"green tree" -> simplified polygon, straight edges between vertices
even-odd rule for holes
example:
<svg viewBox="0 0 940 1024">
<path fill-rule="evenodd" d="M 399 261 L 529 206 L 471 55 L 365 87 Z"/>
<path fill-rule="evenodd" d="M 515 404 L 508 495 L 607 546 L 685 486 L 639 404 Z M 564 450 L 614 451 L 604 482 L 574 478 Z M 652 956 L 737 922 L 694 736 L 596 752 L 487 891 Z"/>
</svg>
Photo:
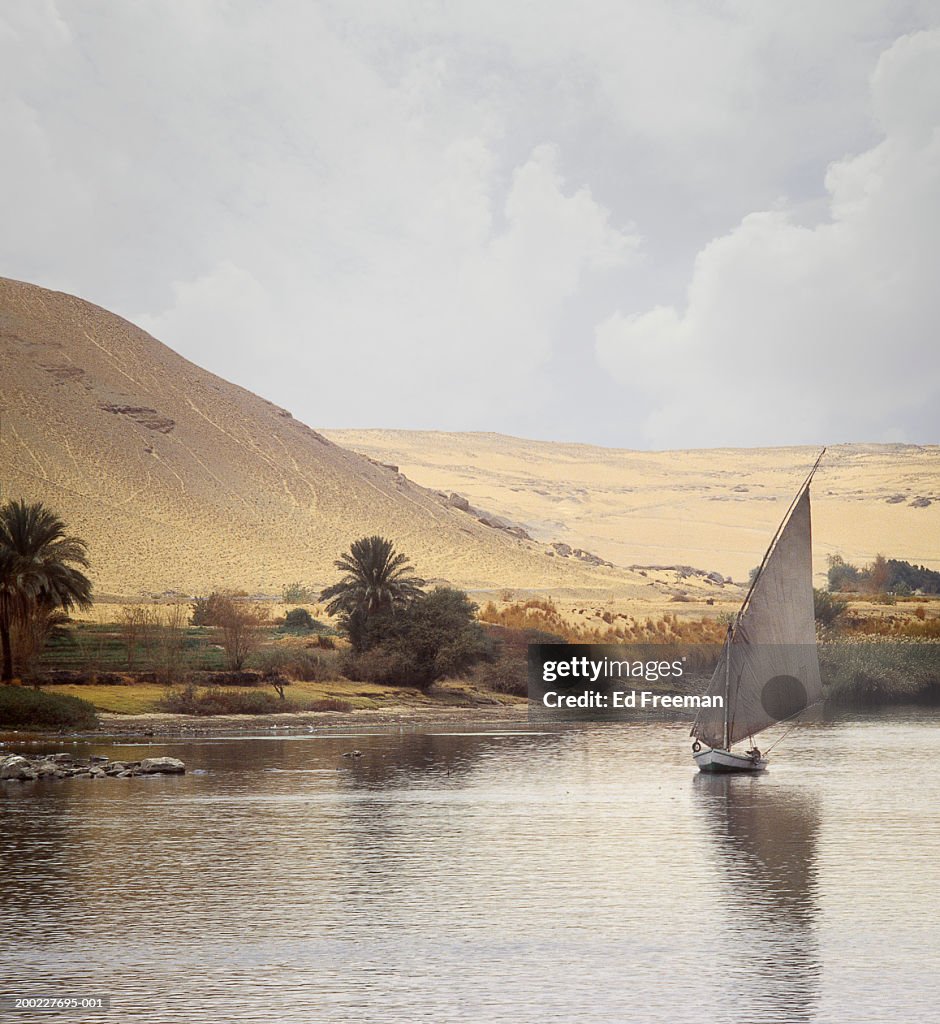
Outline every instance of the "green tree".
<svg viewBox="0 0 940 1024">
<path fill-rule="evenodd" d="M 857 566 L 847 563 L 841 555 L 835 554 L 828 556 L 828 588 L 830 592 L 849 591 L 858 591 L 861 581 L 861 573 Z"/>
<path fill-rule="evenodd" d="M 422 594 L 407 606 L 395 612 L 383 612 L 370 617 L 365 628 L 366 653 L 350 665 L 352 671 L 362 670 L 375 681 L 416 687 L 427 691 L 437 680 L 456 676 L 487 655 L 486 635 L 475 617 L 476 607 L 462 591 L 447 587 L 438 587 L 428 594 Z"/>
<path fill-rule="evenodd" d="M 328 614 L 339 616 L 341 628 L 348 634 L 355 649 L 360 651 L 367 641 L 366 628 L 369 619 L 380 614 L 388 615 L 408 606 L 421 595 L 426 582 L 417 576 L 407 557 L 395 550 L 392 541 L 376 535 L 361 538 L 352 543 L 350 550 L 333 563 L 345 574 L 339 581 L 323 591 L 321 598 L 327 602 L 326 607 Z"/>
<path fill-rule="evenodd" d="M 92 584 L 82 570 L 89 567 L 86 545 L 80 539 L 67 535 L 65 522 L 40 502 L 29 504 L 19 500 L 6 502 L 0 509 L 0 647 L 2 651 L 2 680 L 7 683 L 13 679 L 14 669 L 11 633 L 14 628 L 33 629 L 38 619 L 56 609 L 67 611 L 74 607 L 90 607 Z"/>
</svg>

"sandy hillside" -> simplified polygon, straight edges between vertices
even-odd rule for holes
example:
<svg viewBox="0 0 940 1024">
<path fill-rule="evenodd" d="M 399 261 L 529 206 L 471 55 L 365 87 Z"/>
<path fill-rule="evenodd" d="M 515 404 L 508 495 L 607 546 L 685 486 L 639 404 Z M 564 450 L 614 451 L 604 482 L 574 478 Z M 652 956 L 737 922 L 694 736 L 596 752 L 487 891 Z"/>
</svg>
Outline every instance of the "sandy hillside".
<svg viewBox="0 0 940 1024">
<path fill-rule="evenodd" d="M 392 537 L 425 575 L 471 588 L 601 589 L 628 596 L 650 593 L 650 578 L 564 556 L 496 525 L 485 525 L 476 513 L 456 507 L 393 470 L 342 448 L 271 403 L 196 367 L 132 324 L 84 300 L 0 278 L 0 483 L 3 495 L 49 502 L 89 544 L 97 592 L 127 595 L 169 592 L 204 593 L 216 586 L 242 587 L 252 593 L 276 593 L 293 580 L 320 587 L 336 578 L 333 560 L 358 536 L 375 532 Z"/>
<path fill-rule="evenodd" d="M 523 525 L 532 536 L 586 548 L 620 565 L 692 564 L 743 580 L 756 564 L 818 451 L 806 448 L 726 449 L 661 452 L 635 452 L 582 445 L 528 441 L 500 435 L 372 430 L 326 432 L 333 440 L 378 459 L 393 463 L 418 483 L 466 496 L 470 501 Z M 940 569 L 940 446 L 842 445 L 830 448 L 816 476 L 813 490 L 815 568 L 821 580 L 829 553 L 841 553 L 849 562 L 868 562 L 878 552 Z"/>
</svg>

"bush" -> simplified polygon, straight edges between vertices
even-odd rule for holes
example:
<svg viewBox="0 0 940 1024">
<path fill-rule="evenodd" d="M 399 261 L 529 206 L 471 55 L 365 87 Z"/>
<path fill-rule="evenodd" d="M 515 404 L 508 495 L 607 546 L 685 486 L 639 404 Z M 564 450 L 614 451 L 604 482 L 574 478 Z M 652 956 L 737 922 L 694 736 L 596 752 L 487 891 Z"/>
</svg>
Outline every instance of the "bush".
<svg viewBox="0 0 940 1024">
<path fill-rule="evenodd" d="M 382 683 L 393 683 L 428 690 L 438 680 L 457 675 L 483 658 L 488 653 L 483 630 L 474 617 L 476 607 L 462 591 L 446 587 L 438 587 L 429 594 L 420 596 L 409 605 L 394 612 L 371 616 L 365 626 L 363 652 L 344 658 L 344 672 L 350 678 Z"/>
<path fill-rule="evenodd" d="M 354 706 L 349 702 L 335 698 L 323 698 L 314 701 L 309 704 L 307 710 L 319 712 L 351 712 Z"/>
<path fill-rule="evenodd" d="M 528 668 L 527 661 L 516 658 L 501 658 L 496 661 L 478 665 L 474 673 L 474 680 L 478 685 L 496 692 L 525 698 L 528 694 Z"/>
<path fill-rule="evenodd" d="M 402 681 L 400 677 L 406 672 L 406 666 L 396 652 L 380 647 L 358 653 L 349 650 L 340 658 L 340 670 L 343 676 L 353 681 L 366 682 L 382 685 L 393 685 Z"/>
<path fill-rule="evenodd" d="M 0 726 L 13 728 L 46 729 L 92 729 L 98 726 L 97 714 L 93 704 L 76 697 L 44 692 L 17 686 L 3 685 L 0 689 Z"/>
<path fill-rule="evenodd" d="M 316 621 L 307 609 L 298 607 L 291 610 L 286 613 L 283 625 L 284 631 L 305 632 L 312 632 L 316 627 Z"/>
<path fill-rule="evenodd" d="M 338 663 L 338 659 L 335 655 L 319 654 L 313 654 L 305 651 L 298 653 L 289 665 L 289 674 L 294 678 L 300 681 L 311 682 L 320 682 L 338 678 L 340 674 Z"/>
<path fill-rule="evenodd" d="M 814 613 L 816 622 L 826 628 L 832 628 L 844 614 L 848 606 L 848 601 L 823 590 L 813 588 L 814 600 Z"/>
<path fill-rule="evenodd" d="M 308 650 L 294 647 L 281 647 L 275 646 L 259 653 L 256 660 L 264 674 L 279 673 L 285 675 L 294 680 L 316 682 L 338 678 L 340 674 L 336 656 L 324 653 L 312 653 Z"/>
<path fill-rule="evenodd" d="M 214 590 L 207 598 L 196 598 L 192 605 L 191 622 L 192 626 L 216 626 L 220 624 L 220 618 L 226 601 L 230 600 L 230 596 Z"/>
<path fill-rule="evenodd" d="M 319 595 L 317 591 L 304 585 L 299 582 L 295 582 L 285 586 L 282 591 L 281 599 L 284 604 L 312 604 L 316 602 Z"/>
<path fill-rule="evenodd" d="M 216 686 L 256 687 L 262 684 L 262 673 L 254 671 L 229 671 L 206 672 L 200 675 L 205 685 Z"/>
<path fill-rule="evenodd" d="M 528 696 L 528 644 L 566 643 L 563 637 L 534 628 L 513 628 L 490 625 L 484 627 L 487 646 L 487 660 L 474 669 L 474 679 L 478 685 L 500 693 L 523 697 Z"/>
<path fill-rule="evenodd" d="M 304 608 L 296 608 L 289 611 L 285 616 L 281 629 L 286 632 L 303 633 L 314 632 L 318 634 L 328 634 L 334 632 L 331 627 L 313 617 L 309 611 Z"/>
<path fill-rule="evenodd" d="M 290 712 L 298 710 L 295 704 L 267 691 L 230 691 L 211 686 L 199 692 L 194 686 L 190 685 L 182 688 L 170 691 L 157 703 L 161 710 L 174 713 L 203 716 L 233 714 L 264 714 Z"/>
</svg>

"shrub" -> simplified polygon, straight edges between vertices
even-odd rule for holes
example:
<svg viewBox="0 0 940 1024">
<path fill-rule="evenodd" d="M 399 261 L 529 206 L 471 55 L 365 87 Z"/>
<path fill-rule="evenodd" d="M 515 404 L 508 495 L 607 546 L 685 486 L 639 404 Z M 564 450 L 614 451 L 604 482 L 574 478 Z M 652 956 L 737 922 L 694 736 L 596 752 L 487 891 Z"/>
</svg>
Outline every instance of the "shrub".
<svg viewBox="0 0 940 1024">
<path fill-rule="evenodd" d="M 220 624 L 220 616 L 225 602 L 231 599 L 231 595 L 227 595 L 214 590 L 208 597 L 196 598 L 192 605 L 191 624 L 195 626 L 216 626 Z"/>
<path fill-rule="evenodd" d="M 286 613 L 282 627 L 282 631 L 299 633 L 306 632 L 315 632 L 319 634 L 325 634 L 333 632 L 331 627 L 313 617 L 309 611 L 304 608 L 295 608 Z"/>
<path fill-rule="evenodd" d="M 405 666 L 396 653 L 390 650 L 377 647 L 363 652 L 348 651 L 340 658 L 340 670 L 345 677 L 351 680 L 382 685 L 393 685 L 399 681 L 405 670 Z"/>
<path fill-rule="evenodd" d="M 297 652 L 288 669 L 290 675 L 299 681 L 312 682 L 320 682 L 338 678 L 340 674 L 337 655 L 321 654 L 313 654 L 307 651 Z"/>
<path fill-rule="evenodd" d="M 319 596 L 317 591 L 304 585 L 298 581 L 285 586 L 282 591 L 281 599 L 284 604 L 314 604 Z"/>
<path fill-rule="evenodd" d="M 319 712 L 351 712 L 354 706 L 349 702 L 335 698 L 323 698 L 312 701 L 308 706 L 307 710 Z"/>
<path fill-rule="evenodd" d="M 861 574 L 857 566 L 847 563 L 842 556 L 837 554 L 828 556 L 828 569 L 827 578 L 828 588 L 831 592 L 852 591 L 859 589 Z"/>
<path fill-rule="evenodd" d="M 476 607 L 462 591 L 446 587 L 438 587 L 429 594 L 423 595 L 404 608 L 369 617 L 365 627 L 363 651 L 344 659 L 344 672 L 351 678 L 383 683 L 395 683 L 427 690 L 439 679 L 455 676 L 483 658 L 487 651 L 483 630 L 474 618 Z"/>
<path fill-rule="evenodd" d="M 564 637 L 532 628 L 519 629 L 489 625 L 484 627 L 487 646 L 486 660 L 474 669 L 474 679 L 479 685 L 500 693 L 523 697 L 528 695 L 528 644 L 565 643 Z"/>
<path fill-rule="evenodd" d="M 201 677 L 206 685 L 215 686 L 255 687 L 260 685 L 262 681 L 262 673 L 254 671 L 241 671 L 229 670 L 203 673 Z"/>
<path fill-rule="evenodd" d="M 848 606 L 848 601 L 823 590 L 813 588 L 814 600 L 814 613 L 816 622 L 826 628 L 832 628 L 844 614 Z"/>
<path fill-rule="evenodd" d="M 257 691 L 230 691 L 211 686 L 199 692 L 192 684 L 182 688 L 169 691 L 158 703 L 161 710 L 181 714 L 204 716 L 231 714 L 265 714 L 297 711 L 296 705 L 265 690 Z"/>
<path fill-rule="evenodd" d="M 98 726 L 97 711 L 90 702 L 76 697 L 44 692 L 37 690 L 5 685 L 0 687 L 0 726 L 14 728 L 45 729 L 91 729 Z"/>
<path fill-rule="evenodd" d="M 275 646 L 259 653 L 256 660 L 263 673 L 279 673 L 299 681 L 312 681 L 316 682 L 338 678 L 340 674 L 336 656 L 324 653 L 313 653 L 308 650 L 294 647 L 281 647 Z"/>
<path fill-rule="evenodd" d="M 499 693 L 522 697 L 526 697 L 528 693 L 528 670 L 527 661 L 516 658 L 501 658 L 494 662 L 488 662 L 478 665 L 474 672 L 474 680 L 479 685 Z"/>
</svg>

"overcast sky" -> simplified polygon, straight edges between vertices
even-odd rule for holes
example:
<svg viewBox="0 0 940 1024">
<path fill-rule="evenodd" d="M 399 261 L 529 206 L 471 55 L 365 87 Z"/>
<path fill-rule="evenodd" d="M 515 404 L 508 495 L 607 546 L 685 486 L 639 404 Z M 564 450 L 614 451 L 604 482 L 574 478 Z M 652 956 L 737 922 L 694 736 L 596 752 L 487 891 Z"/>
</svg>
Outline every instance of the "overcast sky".
<svg viewBox="0 0 940 1024">
<path fill-rule="evenodd" d="M 306 0 L 5 0 L 0 9 L 3 157 L 0 161 L 0 274 L 79 294 L 132 320 L 196 363 L 282 404 L 311 426 L 482 430 L 639 448 L 871 441 L 937 442 L 940 399 L 940 1 L 872 0 L 689 2 L 610 0 L 351 0 L 317 3 Z"/>
</svg>

